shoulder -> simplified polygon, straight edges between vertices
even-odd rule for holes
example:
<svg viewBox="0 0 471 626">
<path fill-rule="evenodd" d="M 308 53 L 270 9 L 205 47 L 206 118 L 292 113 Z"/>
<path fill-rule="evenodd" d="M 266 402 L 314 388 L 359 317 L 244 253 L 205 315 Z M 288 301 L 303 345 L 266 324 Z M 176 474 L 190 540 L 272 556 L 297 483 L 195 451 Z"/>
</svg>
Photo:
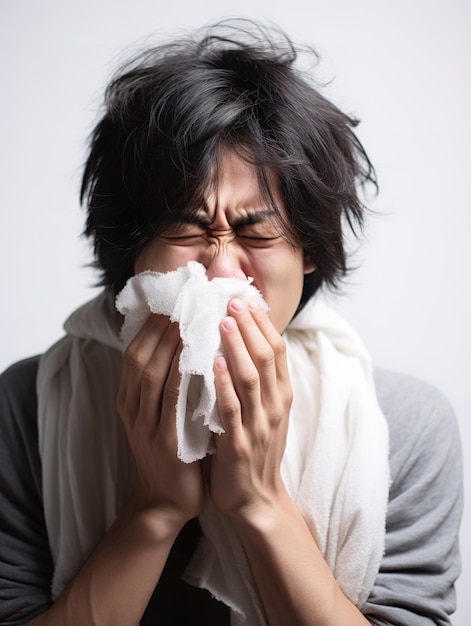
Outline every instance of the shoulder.
<svg viewBox="0 0 471 626">
<path fill-rule="evenodd" d="M 431 410 L 437 419 L 454 420 L 454 412 L 449 401 L 443 393 L 433 385 L 413 376 L 388 370 L 376 368 L 374 372 L 374 378 L 379 402 L 389 422 L 393 427 L 395 419 L 401 421 L 401 416 L 405 419 L 405 414 L 412 414 L 422 422 L 429 422 L 429 411 Z"/>
<path fill-rule="evenodd" d="M 377 368 L 374 373 L 374 377 L 378 399 L 388 421 L 393 427 L 396 420 L 406 419 L 407 414 L 411 414 L 423 424 L 430 421 L 430 409 L 434 416 L 433 421 L 444 419 L 454 421 L 454 412 L 446 396 L 435 386 L 418 378 L 402 373 Z"/>
<path fill-rule="evenodd" d="M 391 480 L 386 525 L 386 548 L 377 579 L 364 611 L 373 623 L 414 626 L 445 625 L 450 624 L 449 617 L 455 609 L 455 582 L 460 570 L 460 562 L 458 536 L 463 500 L 461 446 L 455 414 L 447 398 L 434 386 L 410 376 L 378 369 L 375 374 L 378 400 L 388 422 L 390 437 L 390 464 Z"/>
<path fill-rule="evenodd" d="M 2 492 L 2 496 L 11 489 L 13 484 L 21 483 L 29 481 L 29 489 L 34 491 L 34 495 L 37 499 L 41 494 L 40 463 L 38 447 L 37 408 L 36 381 L 39 357 L 32 357 L 12 365 L 0 375 L 0 444 L 1 472 L 5 479 L 5 487 Z M 30 490 L 29 497 L 33 495 Z"/>
<path fill-rule="evenodd" d="M 31 389 L 35 390 L 36 379 L 40 356 L 38 355 L 17 362 L 13 364 L 0 374 L 0 397 L 4 400 L 8 398 L 16 398 L 20 399 L 22 395 L 26 392 L 28 393 Z"/>
<path fill-rule="evenodd" d="M 0 418 L 2 426 L 2 438 L 10 444 L 18 440 L 20 435 L 22 441 L 26 439 L 37 448 L 37 428 L 36 421 L 37 407 L 36 380 L 40 356 L 34 356 L 13 364 L 0 375 Z"/>
<path fill-rule="evenodd" d="M 50 603 L 49 591 L 52 572 L 52 564 L 42 506 L 41 467 L 38 444 L 36 381 L 39 357 L 32 357 L 11 366 L 0 375 L 0 541 L 2 547 L 0 562 L 0 623 L 5 625 L 24 623 L 47 608 Z"/>
<path fill-rule="evenodd" d="M 393 484 L 401 478 L 405 478 L 418 463 L 421 470 L 435 468 L 449 457 L 453 457 L 453 464 L 460 473 L 461 469 L 461 446 L 458 426 L 454 410 L 445 395 L 433 385 L 414 377 L 400 373 L 378 369 L 375 373 L 375 381 L 378 400 L 388 423 L 390 438 L 390 467 Z"/>
</svg>

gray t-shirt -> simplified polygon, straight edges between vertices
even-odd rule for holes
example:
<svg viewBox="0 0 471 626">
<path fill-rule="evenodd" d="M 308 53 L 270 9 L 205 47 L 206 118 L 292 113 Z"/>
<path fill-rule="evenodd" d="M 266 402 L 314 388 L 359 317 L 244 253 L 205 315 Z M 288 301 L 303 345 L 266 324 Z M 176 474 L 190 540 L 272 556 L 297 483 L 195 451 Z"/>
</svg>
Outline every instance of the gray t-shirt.
<svg viewBox="0 0 471 626">
<path fill-rule="evenodd" d="M 455 608 L 454 583 L 460 571 L 458 532 L 462 508 L 462 476 L 460 439 L 454 413 L 445 398 L 433 387 L 410 377 L 385 371 L 377 371 L 375 377 L 379 401 L 389 425 L 391 482 L 387 519 L 385 554 L 373 589 L 362 611 L 373 625 L 410 626 L 447 625 Z M 37 401 L 35 387 L 38 357 L 13 365 L 0 378 L 0 626 L 19 626 L 50 607 L 50 584 L 53 570 L 43 513 L 41 485 L 41 467 L 37 442 Z M 229 614 L 226 607 L 201 590 L 194 589 L 180 580 L 180 575 L 198 540 L 199 528 L 196 520 L 187 525 L 175 545 L 155 593 L 140 625 L 229 625 Z"/>
</svg>

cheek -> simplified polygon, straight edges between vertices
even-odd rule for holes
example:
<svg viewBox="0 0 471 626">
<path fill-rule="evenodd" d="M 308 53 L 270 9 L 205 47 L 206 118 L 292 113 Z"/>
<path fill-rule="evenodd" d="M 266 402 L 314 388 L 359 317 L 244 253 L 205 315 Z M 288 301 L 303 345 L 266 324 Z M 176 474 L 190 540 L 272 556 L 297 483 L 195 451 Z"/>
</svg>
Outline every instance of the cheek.
<svg viewBox="0 0 471 626">
<path fill-rule="evenodd" d="M 134 270 L 136 274 L 147 270 L 164 273 L 176 270 L 177 268 L 185 265 L 192 260 L 196 260 L 197 254 L 191 247 L 175 246 L 168 245 L 161 242 L 157 243 L 153 242 L 137 256 L 134 266 Z"/>
<path fill-rule="evenodd" d="M 270 308 L 269 317 L 280 334 L 290 322 L 298 306 L 302 293 L 304 282 L 304 268 L 302 254 L 290 253 L 291 254 L 276 255 L 271 259 L 267 259 L 264 264 L 253 263 L 253 274 L 255 286 L 261 291 Z"/>
<path fill-rule="evenodd" d="M 293 317 L 299 304 L 303 287 L 303 280 L 302 275 L 299 280 L 294 281 L 293 276 L 288 279 L 284 286 L 277 287 L 275 291 L 269 296 L 270 318 L 279 333 L 283 332 Z"/>
</svg>

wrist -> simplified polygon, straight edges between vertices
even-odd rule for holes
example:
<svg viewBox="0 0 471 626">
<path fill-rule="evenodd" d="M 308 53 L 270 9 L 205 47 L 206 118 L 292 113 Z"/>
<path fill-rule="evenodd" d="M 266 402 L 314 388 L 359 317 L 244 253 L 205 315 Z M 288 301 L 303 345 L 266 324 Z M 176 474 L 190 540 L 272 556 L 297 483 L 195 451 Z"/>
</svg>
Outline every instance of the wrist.
<svg viewBox="0 0 471 626">
<path fill-rule="evenodd" d="M 126 513 L 137 525 L 140 531 L 147 540 L 154 539 L 159 542 L 167 540 L 174 541 L 185 524 L 189 519 L 180 512 L 167 506 L 167 507 L 154 503 L 151 504 L 137 489 L 128 504 Z"/>
<path fill-rule="evenodd" d="M 245 506 L 231 512 L 228 516 L 236 529 L 241 533 L 248 532 L 252 532 L 264 534 L 274 531 L 285 522 L 286 518 L 302 517 L 294 502 L 284 489 L 269 498 L 261 499 L 249 503 Z"/>
</svg>

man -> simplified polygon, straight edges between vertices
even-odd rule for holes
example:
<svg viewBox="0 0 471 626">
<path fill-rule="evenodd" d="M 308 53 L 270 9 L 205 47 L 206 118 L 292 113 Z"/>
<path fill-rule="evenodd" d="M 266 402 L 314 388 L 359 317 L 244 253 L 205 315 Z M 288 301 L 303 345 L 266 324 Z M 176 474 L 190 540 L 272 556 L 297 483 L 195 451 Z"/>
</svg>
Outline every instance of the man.
<svg viewBox="0 0 471 626">
<path fill-rule="evenodd" d="M 355 334 L 319 301 L 319 287 L 336 285 L 347 270 L 344 229 L 362 225 L 363 213 L 357 185 L 375 182 L 374 170 L 352 129 L 357 123 L 328 102 L 295 66 L 296 49 L 281 32 L 268 32 L 256 25 L 229 22 L 187 39 L 144 52 L 122 69 L 107 89 L 105 113 L 93 133 L 81 193 L 88 206 L 86 233 L 93 239 L 104 294 L 75 313 L 66 324 L 67 336 L 40 359 L 17 364 L 3 375 L 0 411 L 5 427 L 0 527 L 6 542 L 1 564 L 2 624 L 222 624 L 227 623 L 276 624 L 447 624 L 454 607 L 454 584 L 459 568 L 457 539 L 461 502 L 459 442 L 453 416 L 442 397 L 423 383 L 378 371 L 375 390 L 367 355 Z M 264 299 L 230 297 L 218 329 L 222 349 L 214 359 L 212 374 L 220 427 L 212 431 L 210 455 L 184 463 L 176 425 L 185 343 L 183 324 L 150 310 L 122 354 L 118 331 L 123 320 L 114 309 L 115 296 L 150 272 L 155 280 L 189 271 L 188 280 L 202 267 L 201 286 L 252 282 Z M 196 297 L 190 302 L 196 312 L 207 306 Z"/>
</svg>

